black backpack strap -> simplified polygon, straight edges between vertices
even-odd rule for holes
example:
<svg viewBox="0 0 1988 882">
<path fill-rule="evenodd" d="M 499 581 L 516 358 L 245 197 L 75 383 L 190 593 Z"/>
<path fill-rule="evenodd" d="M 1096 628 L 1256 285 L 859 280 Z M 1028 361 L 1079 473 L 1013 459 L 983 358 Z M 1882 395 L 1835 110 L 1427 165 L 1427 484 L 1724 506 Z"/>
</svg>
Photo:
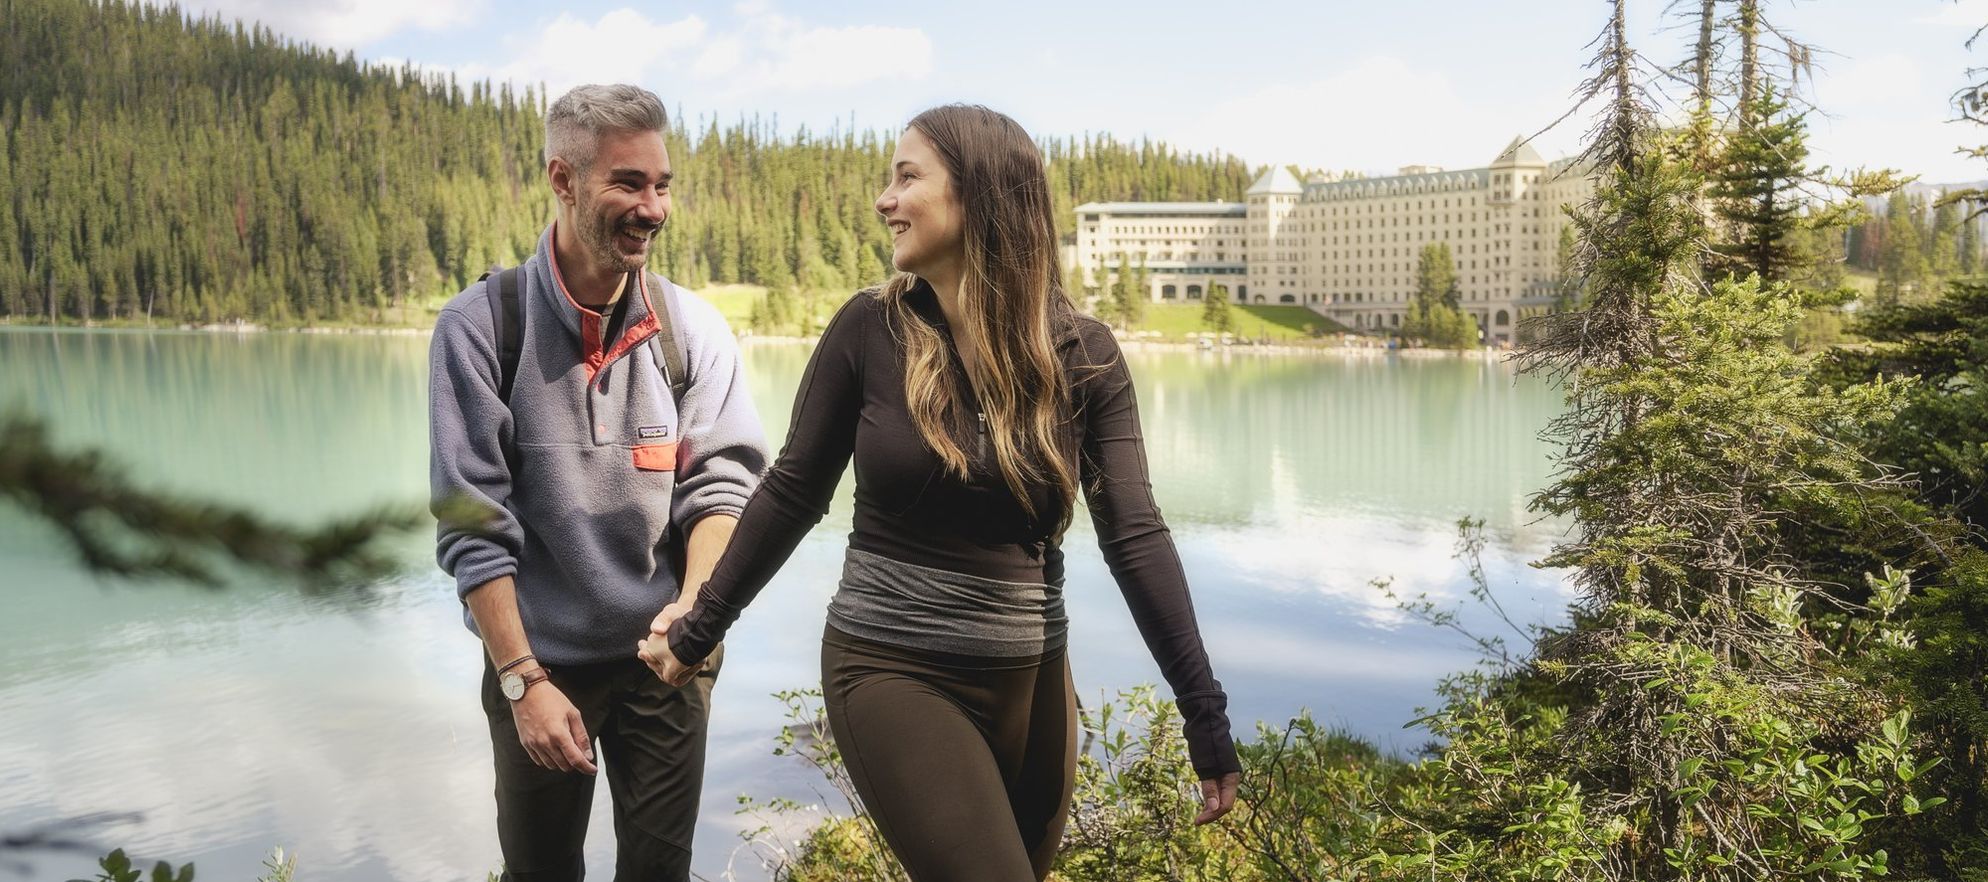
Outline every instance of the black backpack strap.
<svg viewBox="0 0 1988 882">
<path fill-rule="evenodd" d="M 688 360 L 685 340 L 678 332 L 678 303 L 680 292 L 676 285 L 651 272 L 647 276 L 649 287 L 655 292 L 650 301 L 659 330 L 648 339 L 656 362 L 664 367 L 665 378 L 670 387 L 673 403 L 677 410 L 678 440 L 682 440 L 684 431 L 682 406 L 690 381 L 686 366 Z M 695 591 L 694 586 L 683 586 L 687 563 L 687 531 L 673 522 L 668 532 L 668 555 L 673 573 L 680 586 L 680 591 Z"/>
<path fill-rule="evenodd" d="M 689 378 L 686 367 L 687 358 L 685 341 L 677 332 L 678 320 L 677 306 L 679 291 L 674 284 L 652 273 L 648 276 L 658 296 L 652 300 L 659 331 L 649 339 L 658 362 L 664 366 L 666 380 L 670 386 L 674 404 L 680 409 L 689 384 Z"/>
<path fill-rule="evenodd" d="M 486 288 L 486 299 L 490 309 L 499 363 L 499 398 L 508 409 L 521 354 L 524 325 L 519 285 L 519 268 L 499 269 L 494 267 L 480 277 Z M 518 452 L 513 442 L 499 440 L 509 473 L 516 476 L 519 464 Z"/>
<path fill-rule="evenodd" d="M 500 399 L 508 406 L 514 385 L 522 348 L 523 331 L 522 308 L 519 286 L 519 267 L 506 269 L 494 269 L 480 277 L 486 286 L 486 297 L 491 313 L 494 333 L 497 343 L 500 373 L 499 388 Z"/>
</svg>

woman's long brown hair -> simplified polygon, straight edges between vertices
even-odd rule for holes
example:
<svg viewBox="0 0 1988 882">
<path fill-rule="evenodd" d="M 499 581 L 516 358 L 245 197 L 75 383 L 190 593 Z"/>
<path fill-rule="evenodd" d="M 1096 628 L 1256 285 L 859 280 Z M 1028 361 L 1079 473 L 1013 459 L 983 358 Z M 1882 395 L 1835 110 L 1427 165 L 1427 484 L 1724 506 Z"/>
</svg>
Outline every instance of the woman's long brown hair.
<svg viewBox="0 0 1988 882">
<path fill-rule="evenodd" d="M 986 418 L 988 438 L 1004 482 L 1033 519 L 1054 523 L 1053 535 L 1060 537 L 1070 522 L 1077 490 L 1076 454 L 1060 436 L 1070 415 L 1069 392 L 1055 349 L 1055 321 L 1074 312 L 1062 287 L 1047 172 L 1040 150 L 1012 118 L 981 106 L 953 104 L 928 109 L 909 123 L 933 144 L 947 170 L 963 216 L 964 261 L 957 306 L 961 328 L 954 328 L 954 341 L 968 356 L 969 374 Z M 937 330 L 914 314 L 906 297 L 916 287 L 917 278 L 901 272 L 881 289 L 905 356 L 905 391 L 913 424 L 953 475 L 967 476 L 969 460 L 947 426 L 972 425 L 951 383 L 947 349 Z M 1030 490 L 1046 486 L 1053 495 L 1052 511 L 1036 512 Z"/>
</svg>

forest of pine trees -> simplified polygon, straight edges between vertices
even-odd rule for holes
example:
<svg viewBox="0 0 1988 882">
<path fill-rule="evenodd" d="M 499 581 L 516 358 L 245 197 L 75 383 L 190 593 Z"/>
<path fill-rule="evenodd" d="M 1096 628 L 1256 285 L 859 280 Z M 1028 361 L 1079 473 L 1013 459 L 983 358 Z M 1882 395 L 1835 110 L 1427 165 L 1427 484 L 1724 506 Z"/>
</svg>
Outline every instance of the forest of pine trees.
<svg viewBox="0 0 1988 882">
<path fill-rule="evenodd" d="M 12 65 L 0 108 L 0 319 L 84 322 L 114 319 L 209 323 L 238 320 L 282 325 L 419 321 L 424 312 L 404 310 L 454 293 L 492 264 L 512 264 L 527 255 L 552 214 L 549 191 L 540 180 L 544 93 L 369 64 L 258 28 L 193 16 L 174 7 L 66 0 L 0 0 L 0 53 L 36 63 Z M 680 106 L 696 96 L 662 95 L 674 108 L 669 144 L 677 182 L 675 210 L 653 267 L 688 286 L 737 281 L 766 286 L 776 298 L 814 290 L 851 290 L 885 277 L 889 238 L 871 208 L 894 144 L 892 131 L 782 132 L 756 116 L 727 123 L 686 116 Z M 1086 201 L 1239 199 L 1253 171 L 1236 157 L 1182 154 L 1155 142 L 1130 144 L 1096 135 L 1042 140 L 1064 229 L 1075 205 Z"/>
<path fill-rule="evenodd" d="M 1967 209 L 1939 194 L 1898 190 L 1888 196 L 1883 210 L 1870 220 L 1849 229 L 1844 247 L 1847 264 L 1877 275 L 1875 295 L 1879 303 L 1889 303 L 1940 290 L 1949 279 L 1979 274 L 1984 267 L 1980 220 L 1962 221 Z"/>
</svg>

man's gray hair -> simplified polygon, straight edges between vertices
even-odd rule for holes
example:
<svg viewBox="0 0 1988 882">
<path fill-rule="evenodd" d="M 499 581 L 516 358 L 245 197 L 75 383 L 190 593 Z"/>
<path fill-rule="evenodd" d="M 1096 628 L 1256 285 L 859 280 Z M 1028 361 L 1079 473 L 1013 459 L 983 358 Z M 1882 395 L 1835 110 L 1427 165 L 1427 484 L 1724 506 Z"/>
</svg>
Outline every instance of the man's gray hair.
<svg viewBox="0 0 1988 882">
<path fill-rule="evenodd" d="M 660 99 L 653 93 L 638 86 L 623 84 L 577 86 L 561 96 L 549 108 L 545 122 L 545 159 L 548 163 L 553 157 L 563 158 L 577 172 L 584 173 L 594 161 L 599 135 L 604 132 L 661 132 L 667 129 L 667 113 Z"/>
</svg>

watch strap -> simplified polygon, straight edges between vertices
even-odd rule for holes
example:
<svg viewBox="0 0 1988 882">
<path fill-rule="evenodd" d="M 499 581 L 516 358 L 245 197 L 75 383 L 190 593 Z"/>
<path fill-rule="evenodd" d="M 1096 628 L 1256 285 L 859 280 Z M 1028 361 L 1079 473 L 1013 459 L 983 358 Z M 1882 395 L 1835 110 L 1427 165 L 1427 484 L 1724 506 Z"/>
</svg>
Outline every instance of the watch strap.
<svg viewBox="0 0 1988 882">
<path fill-rule="evenodd" d="M 535 684 L 549 679 L 549 672 L 542 666 L 527 671 L 522 674 L 523 689 L 520 698 L 524 693 L 528 693 L 530 687 Z"/>
</svg>

